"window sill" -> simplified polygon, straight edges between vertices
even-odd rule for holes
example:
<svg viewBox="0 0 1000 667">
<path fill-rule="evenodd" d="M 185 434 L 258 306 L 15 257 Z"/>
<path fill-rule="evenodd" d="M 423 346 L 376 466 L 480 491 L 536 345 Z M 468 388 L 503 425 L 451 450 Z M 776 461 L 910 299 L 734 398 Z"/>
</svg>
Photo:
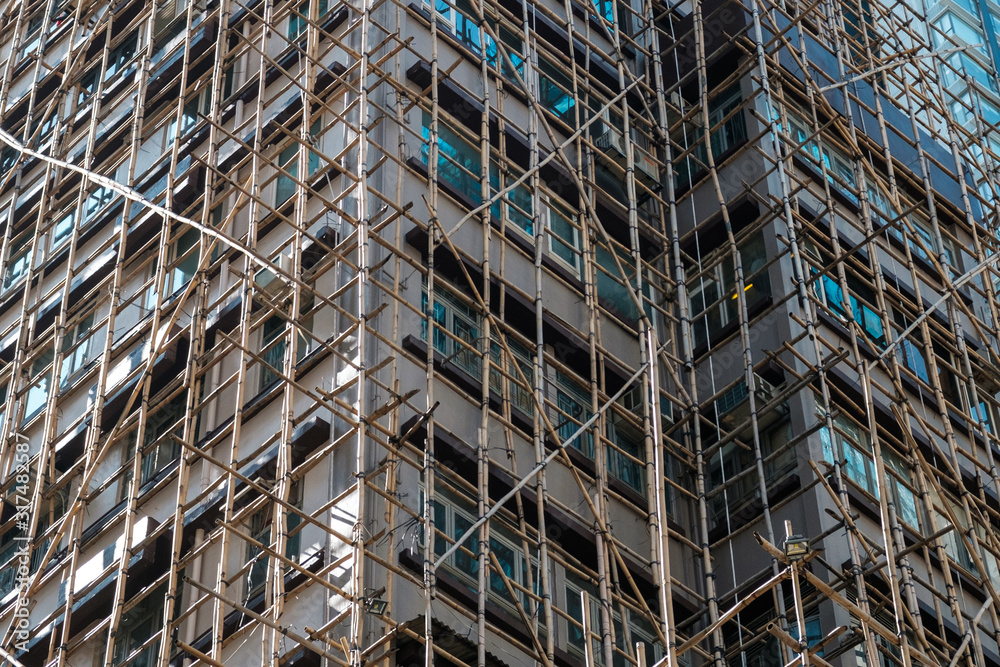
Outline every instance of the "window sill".
<svg viewBox="0 0 1000 667">
<path fill-rule="evenodd" d="M 546 251 L 542 258 L 542 266 L 583 294 L 583 284 L 580 278 L 555 260 Z M 438 179 L 438 187 L 466 210 L 471 212 L 483 204 L 474 203 L 472 199 L 455 188 L 449 182 Z M 534 254 L 534 244 L 527 239 L 524 235 L 508 225 L 503 236 L 533 260 Z M 429 178 L 427 166 L 418 158 L 412 156 L 407 159 L 407 164 L 415 171 L 424 178 Z M 498 231 L 501 229 L 501 222 L 487 210 L 491 226 Z"/>
<path fill-rule="evenodd" d="M 26 287 L 26 281 L 22 279 L 18 284 L 4 291 L 0 296 L 0 315 L 5 313 L 16 304 L 20 303 L 23 298 Z"/>
<path fill-rule="evenodd" d="M 53 252 L 51 251 L 44 265 L 42 276 L 47 277 L 67 260 L 69 255 L 70 245 L 67 241 L 58 249 Z"/>
<path fill-rule="evenodd" d="M 30 67 L 30 65 L 34 62 L 33 53 L 31 54 L 19 55 L 20 60 L 12 72 L 12 79 L 15 79 L 25 73 Z"/>
<path fill-rule="evenodd" d="M 847 208 L 848 210 L 856 215 L 860 215 L 861 210 L 858 202 L 845 195 L 835 183 L 829 182 L 830 193 L 832 197 Z M 808 174 L 817 184 L 824 187 L 824 181 L 821 173 L 811 164 L 797 153 L 792 155 L 792 160 L 796 167 Z"/>
<path fill-rule="evenodd" d="M 115 80 L 105 87 L 101 96 L 101 101 L 102 107 L 108 104 L 134 80 L 136 71 L 135 64 L 128 66 L 122 73 L 116 76 Z"/>
<path fill-rule="evenodd" d="M 458 576 L 449 571 L 452 566 L 446 565 L 436 570 L 435 577 L 438 589 L 466 608 L 475 611 L 477 607 L 477 596 L 461 580 Z M 490 600 L 486 607 L 486 616 L 489 622 L 506 632 L 514 639 L 528 646 L 532 646 L 532 640 L 524 631 L 524 624 L 520 619 L 509 612 L 496 601 Z M 423 559 L 421 555 L 409 549 L 405 549 L 397 554 L 401 566 L 417 574 L 421 574 L 423 570 Z"/>
<path fill-rule="evenodd" d="M 454 364 L 446 360 L 444 356 L 435 349 L 434 354 L 434 366 L 436 371 L 449 379 L 467 393 L 470 399 L 478 403 L 482 397 L 482 381 L 474 377 Z M 428 350 L 427 343 L 415 335 L 407 335 L 402 342 L 403 349 L 426 361 Z"/>
</svg>

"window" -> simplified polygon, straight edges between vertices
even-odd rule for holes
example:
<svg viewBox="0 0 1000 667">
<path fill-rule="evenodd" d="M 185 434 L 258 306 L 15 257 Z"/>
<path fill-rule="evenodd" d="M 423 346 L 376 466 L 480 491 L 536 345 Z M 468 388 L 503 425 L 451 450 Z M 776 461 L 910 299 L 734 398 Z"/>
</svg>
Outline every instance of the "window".
<svg viewBox="0 0 1000 667">
<path fill-rule="evenodd" d="M 746 140 L 746 128 L 743 113 L 735 113 L 722 124 L 723 119 L 738 108 L 742 102 L 742 93 L 738 83 L 709 100 L 710 140 L 714 159 Z M 696 113 L 692 119 L 684 124 L 680 134 L 673 139 L 678 145 L 677 154 L 692 148 L 690 155 L 676 166 L 677 187 L 681 188 L 691 185 L 694 179 L 705 170 L 708 157 L 704 141 L 704 131 L 701 122 L 701 115 Z"/>
<path fill-rule="evenodd" d="M 283 317 L 276 315 L 265 320 L 262 329 L 262 359 L 267 365 L 261 367 L 260 390 L 263 390 L 279 379 L 278 375 L 273 369 L 285 369 L 285 352 L 286 348 L 285 337 L 286 324 Z"/>
<path fill-rule="evenodd" d="M 20 58 L 24 58 L 34 53 L 41 42 L 42 32 L 41 28 L 44 21 L 44 8 L 37 11 L 30 17 L 26 23 L 21 43 Z"/>
<path fill-rule="evenodd" d="M 497 32 L 506 50 L 508 58 L 519 76 L 523 79 L 524 73 L 523 41 L 520 36 L 500 24 L 497 28 Z M 499 70 L 503 76 L 510 80 L 516 80 L 506 61 L 500 53 L 498 46 L 488 34 L 483 34 L 486 45 L 486 51 L 485 56 L 489 64 L 495 69 Z M 466 25 L 475 26 L 471 21 L 466 21 Z M 478 53 L 478 46 L 472 50 Z"/>
<path fill-rule="evenodd" d="M 435 284 L 434 296 L 433 331 L 433 346 L 436 351 L 444 356 L 446 361 L 454 364 L 476 378 L 481 378 L 480 351 L 482 347 L 480 339 L 480 316 L 478 312 L 465 304 L 449 291 Z M 422 312 L 426 315 L 422 325 L 421 340 L 428 341 L 427 317 L 429 302 L 425 288 L 422 295 Z"/>
<path fill-rule="evenodd" d="M 285 366 L 287 344 L 286 321 L 283 316 L 273 315 L 265 321 L 262 327 L 262 358 L 267 365 L 261 365 L 259 391 L 265 390 L 279 379 L 279 373 L 273 369 L 280 369 L 282 376 L 290 371 Z M 314 298 L 312 294 L 303 293 L 300 300 L 300 316 L 292 324 L 298 336 L 296 349 L 297 357 L 296 362 L 301 361 L 310 351 L 313 339 L 304 332 L 312 332 L 312 317 L 310 313 L 314 304 Z"/>
<path fill-rule="evenodd" d="M 297 529 L 303 521 L 300 514 L 268 501 L 265 506 L 250 517 L 248 531 L 249 535 L 256 541 L 270 547 L 274 546 L 271 536 L 274 512 L 285 513 L 286 532 L 285 557 L 294 561 L 299 561 L 301 532 Z M 244 603 L 263 593 L 265 588 L 270 557 L 260 546 L 247 541 L 246 548 L 246 560 L 250 565 L 246 573 Z M 297 480 L 290 483 L 288 503 L 296 509 L 302 509 L 302 484 Z"/>
<path fill-rule="evenodd" d="M 741 113 L 734 113 L 739 107 L 742 101 L 742 94 L 739 84 L 735 84 L 709 102 L 709 124 L 712 129 L 710 136 L 713 154 L 716 158 L 746 139 L 746 133 L 745 124 Z M 724 119 L 731 114 L 733 115 L 723 123 Z"/>
<path fill-rule="evenodd" d="M 275 207 L 279 207 L 290 199 L 295 194 L 297 186 L 300 144 L 294 141 L 280 152 L 277 165 L 289 174 L 279 173 L 277 178 Z M 308 158 L 308 176 L 312 176 L 319 168 L 319 157 L 314 151 L 309 151 Z M 310 135 L 314 137 L 318 135 L 322 128 L 321 119 L 316 119 L 310 127 Z"/>
<path fill-rule="evenodd" d="M 288 31 L 288 40 L 296 40 L 305 33 L 307 29 L 310 9 L 308 1 L 300 4 L 296 11 L 292 12 L 289 20 Z M 328 0 L 318 0 L 317 15 L 318 18 L 325 16 L 328 10 Z"/>
<path fill-rule="evenodd" d="M 75 208 L 70 208 L 55 224 L 50 231 L 49 240 L 49 251 L 50 255 L 64 245 L 70 239 L 74 227 L 75 217 Z"/>
<path fill-rule="evenodd" d="M 594 414 L 590 411 L 591 399 L 589 392 L 567 374 L 556 371 L 556 405 L 559 413 L 555 417 L 554 423 L 560 438 L 564 442 L 576 432 L 582 424 L 591 418 Z M 594 448 L 592 431 L 588 430 L 579 435 L 570 445 L 578 450 L 590 459 L 594 459 Z"/>
<path fill-rule="evenodd" d="M 169 262 L 172 266 L 166 277 L 166 291 L 168 295 L 173 295 L 185 287 L 197 271 L 200 260 L 200 231 L 192 228 L 187 230 L 176 239 L 171 245 L 168 252 L 169 256 Z"/>
<path fill-rule="evenodd" d="M 99 331 L 92 331 L 94 320 L 94 313 L 90 313 L 75 324 L 67 328 L 63 338 L 62 349 L 63 357 L 60 375 L 60 389 L 65 389 L 75 380 L 78 373 L 96 356 L 99 345 L 97 338 Z"/>
<path fill-rule="evenodd" d="M 5 414 L 6 404 L 9 387 L 8 381 L 6 380 L 0 383 L 0 429 L 5 425 Z"/>
<path fill-rule="evenodd" d="M 40 539 L 52 525 L 64 516 L 69 502 L 70 485 L 68 483 L 56 489 L 45 491 L 40 500 L 36 531 L 36 541 L 29 566 L 30 572 L 35 573 L 42 564 L 42 560 L 52 540 L 52 534 Z"/>
<path fill-rule="evenodd" d="M 753 507 L 753 513 L 759 512 L 759 506 L 754 504 L 760 497 L 760 482 L 757 474 L 753 472 L 737 477 L 742 473 L 755 467 L 755 459 L 752 444 L 747 436 L 743 442 L 731 441 L 723 445 L 708 461 L 708 489 L 726 489 L 709 493 L 709 508 L 716 526 L 727 525 L 729 521 L 742 523 L 749 508 Z M 795 449 L 787 446 L 792 437 L 790 421 L 785 420 L 770 428 L 761 432 L 759 442 L 764 465 L 765 485 L 771 489 L 776 489 L 797 470 Z M 744 382 L 731 391 L 735 397 L 746 391 L 746 383 Z M 727 392 L 717 401 L 716 410 L 721 412 L 720 403 L 731 393 Z M 737 405 L 743 405 L 747 398 L 743 398 Z"/>
<path fill-rule="evenodd" d="M 983 426 L 988 433 L 993 434 L 997 434 L 994 429 L 995 419 L 995 409 L 993 406 L 993 402 L 988 399 L 983 398 L 982 388 L 978 390 L 980 398 L 978 406 L 972 406 L 969 412 L 974 420 Z"/>
<path fill-rule="evenodd" d="M 566 612 L 573 621 L 568 621 L 568 647 L 571 654 L 579 659 L 585 655 L 585 644 L 583 623 L 584 617 L 582 606 L 584 590 L 590 606 L 591 642 L 590 652 L 596 665 L 605 665 L 605 658 L 601 642 L 601 637 L 605 631 L 599 598 L 594 594 L 594 588 L 581 582 L 568 574 L 564 588 Z M 612 609 L 612 631 L 614 642 L 612 667 L 626 667 L 631 664 L 625 655 L 632 655 L 636 642 L 643 642 L 645 649 L 646 665 L 654 665 L 663 655 L 662 646 L 657 642 L 653 628 L 638 614 L 629 609 L 625 610 L 631 642 L 627 643 L 620 604 L 613 604 Z"/>
<path fill-rule="evenodd" d="M 15 526 L 0 535 L 0 601 L 14 590 L 18 568 L 15 559 L 25 543 L 23 531 Z"/>
<path fill-rule="evenodd" d="M 501 55 L 497 44 L 489 34 L 480 28 L 476 12 L 468 0 L 454 0 L 453 4 L 447 0 L 437 0 L 435 6 L 437 18 L 440 24 L 451 32 L 466 47 L 479 57 L 485 55 L 488 63 L 494 68 L 501 71 L 505 77 L 512 79 L 509 68 Z M 485 19 L 490 22 L 507 51 L 509 58 L 519 74 L 523 77 L 523 42 L 516 34 L 488 15 Z M 430 14 L 430 5 L 428 0 L 423 0 L 422 7 Z"/>
<path fill-rule="evenodd" d="M 971 48 L 987 57 L 986 39 L 980 30 L 971 26 L 951 11 L 947 11 L 933 23 L 937 30 L 935 30 L 933 36 L 935 48 L 939 50 L 953 47 L 953 43 L 960 45 L 976 45 Z"/>
<path fill-rule="evenodd" d="M 916 497 L 910 487 L 914 485 L 909 465 L 889 447 L 882 445 L 880 449 L 888 478 L 888 486 L 895 505 L 898 519 L 908 525 L 915 531 L 919 531 L 920 524 L 918 520 Z"/>
<path fill-rule="evenodd" d="M 550 255 L 556 258 L 571 270 L 574 274 L 579 275 L 581 261 L 580 256 L 580 234 L 578 217 L 571 209 L 561 204 L 552 197 L 543 197 L 541 215 L 548 233 L 548 250 Z"/>
<path fill-rule="evenodd" d="M 32 383 L 26 395 L 24 417 L 22 421 L 22 425 L 40 413 L 47 403 L 52 374 L 52 364 L 54 357 L 54 350 L 50 347 L 41 354 L 32 362 L 30 375 L 32 379 Z"/>
<path fill-rule="evenodd" d="M 607 419 L 607 438 L 613 446 L 606 446 L 607 454 L 607 468 L 609 474 L 624 483 L 633 490 L 645 497 L 647 491 L 646 486 L 645 464 L 646 456 L 644 434 L 629 419 L 616 412 L 609 412 Z M 639 405 L 629 404 L 632 414 L 642 415 L 641 400 Z M 621 398 L 625 399 L 634 395 L 634 391 L 629 391 Z"/>
<path fill-rule="evenodd" d="M 480 149 L 459 135 L 444 122 L 438 121 L 438 155 L 437 178 L 449 184 L 452 188 L 466 197 L 475 204 L 482 202 L 482 193 L 480 183 L 481 166 Z M 424 111 L 423 114 L 421 159 L 424 164 L 429 166 L 429 147 L 432 118 L 430 112 Z"/>
<path fill-rule="evenodd" d="M 946 553 L 953 562 L 968 572 L 978 577 L 978 571 L 976 567 L 964 540 L 958 532 L 968 530 L 968 522 L 964 514 L 964 510 L 958 504 L 946 499 L 959 523 L 954 529 L 941 537 Z M 938 528 L 953 525 L 947 515 L 942 511 L 935 509 Z"/>
<path fill-rule="evenodd" d="M 98 81 L 99 69 L 95 67 L 83 75 L 80 79 L 77 85 L 77 103 L 76 105 L 78 109 L 87 103 L 96 90 Z"/>
<path fill-rule="evenodd" d="M 573 93 L 573 80 L 562 71 L 561 67 L 539 56 L 538 65 L 539 90 L 538 101 L 542 106 L 550 111 L 558 118 L 572 127 L 577 127 L 575 114 L 576 98 Z"/>
<path fill-rule="evenodd" d="M 615 411 L 608 411 L 606 437 L 609 442 L 605 445 L 607 472 L 611 475 L 645 497 L 646 492 L 645 469 L 645 444 L 641 429 L 637 428 L 625 417 Z M 557 370 L 555 374 L 555 410 L 552 421 L 560 439 L 564 442 L 576 433 L 583 424 L 593 416 L 590 393 L 585 387 L 570 375 Z M 592 461 L 595 456 L 592 426 L 575 438 L 570 445 Z M 641 396 L 636 406 L 636 392 L 627 392 L 619 403 L 626 411 L 642 414 Z"/>
<path fill-rule="evenodd" d="M 606 305 L 615 308 L 627 321 L 636 322 L 640 316 L 632 297 L 636 284 L 634 259 L 620 248 L 614 248 L 626 276 L 621 275 L 611 251 L 603 244 L 597 244 L 596 249 L 596 260 L 598 265 L 597 278 L 597 295 Z M 650 295 L 650 286 L 648 280 L 644 277 L 641 299 Z M 653 308 L 647 303 L 643 302 L 647 316 L 651 316 Z"/>
<path fill-rule="evenodd" d="M 872 667 L 896 667 L 902 663 L 902 654 L 899 647 L 893 644 L 877 633 L 873 633 L 873 638 L 877 646 L 878 651 L 876 659 L 878 663 Z M 894 634 L 896 631 L 896 620 L 891 611 L 880 608 L 875 610 L 874 617 L 877 622 Z M 871 664 L 868 660 L 864 641 L 854 648 L 855 661 L 853 664 L 859 667 L 867 667 Z M 851 583 L 847 589 L 847 598 L 854 603 L 858 600 L 856 587 Z M 860 632 L 861 621 L 851 615 L 851 631 Z M 907 630 L 906 634 L 911 646 L 914 639 L 911 631 Z"/>
<path fill-rule="evenodd" d="M 875 294 L 856 278 L 849 276 L 847 282 L 850 293 L 848 299 L 851 309 L 851 314 L 867 338 L 878 347 L 883 348 L 887 345 L 881 317 L 868 303 L 875 303 Z M 844 294 L 837 279 L 828 273 L 817 279 L 814 289 L 821 302 L 827 305 L 838 319 L 847 322 L 849 317 L 844 309 Z M 818 251 L 810 250 L 814 256 L 818 256 Z M 815 275 L 816 270 L 812 269 Z"/>
<path fill-rule="evenodd" d="M 895 222 L 901 216 L 890 201 L 870 179 L 867 183 L 868 198 L 873 211 L 878 217 L 874 222 L 878 225 L 888 225 L 888 232 L 894 237 L 907 243 L 913 254 L 925 260 L 929 260 L 928 252 L 924 248 L 937 255 L 939 250 L 929 223 L 916 216 L 904 216 L 902 220 Z M 907 222 L 912 226 L 914 233 L 910 233 Z M 950 253 L 947 253 L 949 262 L 953 261 Z M 900 202 L 906 207 L 908 202 Z M 917 242 L 918 236 L 923 245 Z"/>
<path fill-rule="evenodd" d="M 231 58 L 231 63 L 223 70 L 223 87 L 222 94 L 223 100 L 228 101 L 233 97 L 234 93 L 238 91 L 241 83 L 242 75 L 242 70 L 239 63 L 236 58 Z"/>
<path fill-rule="evenodd" d="M 867 338 L 881 349 L 886 345 L 885 331 L 882 325 L 882 318 L 868 303 L 875 303 L 875 293 L 858 278 L 853 275 L 847 275 L 847 286 L 850 293 L 847 299 L 851 309 L 851 314 Z M 820 301 L 828 307 L 839 320 L 847 322 L 849 318 L 844 306 L 844 292 L 834 274 L 828 272 L 816 279 L 813 289 Z M 816 263 L 822 265 L 824 261 L 816 244 L 810 241 L 805 241 L 805 253 Z M 809 269 L 814 276 L 818 271 L 814 268 Z"/>
<path fill-rule="evenodd" d="M 610 23 L 613 23 L 615 19 L 615 0 L 593 0 L 594 9 L 597 17 L 605 20 Z M 632 16 L 629 10 L 629 3 L 624 0 L 617 0 L 618 8 L 617 14 L 619 26 L 619 30 L 624 34 L 631 35 L 631 22 Z"/>
<path fill-rule="evenodd" d="M 2 148 L 0 148 L 0 177 L 4 177 L 15 165 L 19 156 L 19 152 L 12 148 L 6 145 Z"/>
<path fill-rule="evenodd" d="M 159 40 L 169 39 L 182 31 L 184 27 L 184 20 L 178 20 L 186 15 L 187 5 L 187 0 L 161 0 L 155 4 L 154 35 Z"/>
<path fill-rule="evenodd" d="M 808 648 L 813 646 L 822 640 L 823 636 L 818 609 L 811 612 L 807 612 L 803 614 L 806 634 L 806 641 Z M 799 632 L 798 627 L 798 622 L 790 618 L 788 632 L 797 641 Z M 815 655 L 822 657 L 824 652 L 823 649 L 816 651 Z"/>
<path fill-rule="evenodd" d="M 839 416 L 834 421 L 834 433 L 830 433 L 828 427 L 823 427 L 820 431 L 824 460 L 831 463 L 841 462 L 843 474 L 864 490 L 877 498 L 878 490 L 871 444 L 867 433 L 844 416 Z"/>
<path fill-rule="evenodd" d="M 961 505 L 950 494 L 940 495 L 933 489 L 930 493 L 935 506 L 934 510 L 937 530 L 954 524 L 953 529 L 942 536 L 941 541 L 950 560 L 977 579 L 981 577 L 990 579 L 994 586 L 1000 581 L 1000 571 L 996 558 L 990 550 L 984 547 L 984 543 L 988 543 L 988 533 L 997 530 L 993 525 L 985 526 L 968 516 Z M 982 573 L 975 563 L 964 535 L 968 535 L 971 529 L 972 534 L 968 537 L 987 572 Z M 948 515 L 947 507 L 957 523 L 953 524 Z"/>
<path fill-rule="evenodd" d="M 129 667 L 155 667 L 159 651 L 159 638 L 138 652 L 152 637 L 161 631 L 166 589 L 166 583 L 157 588 L 135 605 L 123 612 L 118 628 L 114 630 L 114 647 L 112 665 L 116 666 L 128 662 Z"/>
<path fill-rule="evenodd" d="M 504 219 L 523 231 L 530 236 L 534 236 L 533 209 L 533 199 L 531 191 L 526 182 L 515 187 L 504 195 L 501 201 L 497 201 L 491 208 L 491 213 L 498 219 Z M 518 169 L 509 164 L 503 172 L 495 161 L 490 162 L 490 177 L 491 193 L 496 193 L 516 182 L 524 174 Z"/>
<path fill-rule="evenodd" d="M 994 77 L 990 72 L 971 56 L 961 51 L 950 56 L 946 60 L 946 64 L 942 64 L 941 68 L 942 78 L 945 85 L 950 86 L 959 82 L 964 82 L 966 76 L 971 76 L 981 87 L 994 93 L 998 92 Z"/>
<path fill-rule="evenodd" d="M 178 138 L 185 138 L 192 129 L 197 126 L 202 116 L 207 115 L 210 109 L 211 97 L 211 90 L 207 88 L 188 97 L 182 111 L 178 130 L 178 121 L 175 113 L 171 112 L 155 129 L 147 134 L 143 141 L 142 150 L 149 153 L 145 162 L 146 166 L 157 160 L 163 155 L 171 151 L 174 141 Z M 148 167 L 137 168 L 136 173 L 144 173 Z"/>
<path fill-rule="evenodd" d="M 141 488 L 177 459 L 182 448 L 177 440 L 182 436 L 183 428 L 181 421 L 184 417 L 186 394 L 182 393 L 160 406 L 146 418 L 142 449 L 139 453 L 141 457 L 139 487 Z M 132 476 L 132 462 L 136 455 L 137 429 L 133 429 L 127 436 L 124 463 L 127 468 L 121 488 L 121 498 L 128 497 Z"/>
<path fill-rule="evenodd" d="M 46 141 L 51 135 L 57 124 L 58 120 L 58 113 L 40 114 L 32 122 L 29 132 L 29 138 L 32 138 L 31 144 L 35 149 L 39 149 L 45 145 Z"/>
<path fill-rule="evenodd" d="M 713 335 L 738 318 L 738 306 L 735 264 L 727 245 L 702 257 L 700 264 L 690 268 L 688 272 L 688 297 L 696 348 L 709 343 Z M 766 250 L 762 234 L 755 232 L 738 245 L 744 277 L 744 296 L 749 310 L 771 295 L 769 277 L 765 268 L 767 261 Z"/>
<path fill-rule="evenodd" d="M 27 231 L 10 241 L 8 251 L 6 267 L 4 272 L 3 291 L 8 290 L 20 282 L 28 274 L 30 262 L 30 253 L 32 245 L 32 232 Z"/>
<path fill-rule="evenodd" d="M 521 544 L 498 523 L 491 524 L 489 550 L 496 558 L 515 591 L 517 602 L 512 598 L 502 576 L 494 570 L 490 558 L 490 572 L 487 592 L 491 601 L 515 610 L 518 603 L 531 615 L 537 611 L 540 624 L 544 624 L 540 604 L 535 605 L 529 594 L 518 590 L 517 585 L 529 591 L 538 591 L 539 581 L 537 557 L 529 542 L 529 556 L 526 560 Z M 454 541 L 462 537 L 473 525 L 475 515 L 471 501 L 467 501 L 439 492 L 435 496 L 434 509 L 434 522 L 437 533 L 434 542 L 435 555 L 441 556 Z M 477 590 L 479 566 L 476 537 L 474 533 L 444 564 L 444 568 L 454 575 L 472 591 Z M 421 506 L 423 506 L 423 490 L 421 490 Z"/>
<path fill-rule="evenodd" d="M 119 75 L 126 76 L 132 73 L 134 66 L 129 66 L 136 53 L 138 42 L 138 33 L 136 32 L 127 37 L 115 47 L 110 50 L 108 54 L 107 66 L 104 72 L 104 81 L 107 82 Z"/>
<path fill-rule="evenodd" d="M 825 168 L 828 181 L 834 189 L 855 205 L 859 202 L 858 196 L 854 189 L 854 181 L 853 161 L 850 157 L 838 149 L 826 143 L 821 146 L 819 135 L 814 135 L 809 123 L 794 114 L 788 113 L 789 133 L 793 141 L 800 145 L 799 153 L 803 155 L 818 169 L 821 163 Z"/>
<path fill-rule="evenodd" d="M 915 374 L 917 378 L 929 385 L 929 376 L 922 345 L 909 338 L 903 338 L 898 341 L 897 355 L 901 363 Z M 895 322 L 901 331 L 906 329 L 912 321 L 907 315 L 898 309 L 893 309 L 893 318 Z M 920 330 L 916 329 L 911 335 L 919 340 Z"/>
<path fill-rule="evenodd" d="M 527 348 L 511 338 L 507 337 L 507 345 L 514 358 L 507 358 L 507 363 L 503 363 L 505 355 L 503 348 L 496 340 L 491 341 L 490 356 L 492 364 L 490 368 L 490 389 L 502 397 L 510 399 L 511 407 L 529 416 L 534 414 L 533 395 L 532 390 L 522 385 L 517 372 L 518 367 L 531 386 L 534 372 L 533 365 L 534 354 Z M 505 385 L 507 389 L 506 395 L 504 391 Z"/>
<path fill-rule="evenodd" d="M 189 131 L 193 129 L 198 123 L 202 116 L 207 116 L 211 109 L 211 98 L 212 92 L 211 87 L 207 87 L 190 97 L 184 107 L 182 114 L 179 136 L 186 137 Z"/>
<path fill-rule="evenodd" d="M 117 193 L 110 188 L 103 186 L 97 186 L 88 196 L 84 203 L 83 218 L 81 224 L 81 228 L 85 228 L 98 217 L 98 214 L 104 210 L 111 202 L 117 198 Z"/>
</svg>

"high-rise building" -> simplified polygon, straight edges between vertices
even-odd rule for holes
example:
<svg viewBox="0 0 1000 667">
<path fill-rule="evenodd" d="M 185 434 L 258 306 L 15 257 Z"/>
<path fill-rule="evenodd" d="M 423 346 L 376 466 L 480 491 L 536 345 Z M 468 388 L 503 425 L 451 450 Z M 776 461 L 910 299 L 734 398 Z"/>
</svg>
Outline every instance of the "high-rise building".
<svg viewBox="0 0 1000 667">
<path fill-rule="evenodd" d="M 0 11 L 0 665 L 87 667 L 281 666 L 676 666 L 1000 667 L 1000 239 L 999 235 L 1000 7 L 991 0 L 681 0 L 154 0 L 10 0 Z"/>
</svg>

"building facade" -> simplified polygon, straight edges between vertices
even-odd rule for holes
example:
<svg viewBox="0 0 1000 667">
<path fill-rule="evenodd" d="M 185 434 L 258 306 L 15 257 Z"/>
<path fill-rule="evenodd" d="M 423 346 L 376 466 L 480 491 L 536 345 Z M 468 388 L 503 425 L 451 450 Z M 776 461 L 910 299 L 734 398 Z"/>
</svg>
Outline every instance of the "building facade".
<svg viewBox="0 0 1000 667">
<path fill-rule="evenodd" d="M 997 195 L 1000 4 L 967 1 L 641 0 L 116 0 L 15 0 L 0 8 L 0 627 L 0 665 L 155 667 L 194 665 L 746 666 L 1000 665 L 1000 468 L 1000 336 Z"/>
</svg>

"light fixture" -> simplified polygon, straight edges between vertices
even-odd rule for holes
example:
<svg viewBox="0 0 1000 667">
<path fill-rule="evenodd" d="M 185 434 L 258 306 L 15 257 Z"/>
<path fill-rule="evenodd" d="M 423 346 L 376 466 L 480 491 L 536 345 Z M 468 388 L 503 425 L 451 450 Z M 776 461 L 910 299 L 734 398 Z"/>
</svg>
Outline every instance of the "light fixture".
<svg viewBox="0 0 1000 667">
<path fill-rule="evenodd" d="M 784 547 L 784 553 L 786 557 L 790 562 L 802 561 L 810 551 L 809 543 L 809 539 L 800 535 L 791 535 L 785 540 Z"/>
<path fill-rule="evenodd" d="M 371 598 L 366 601 L 366 610 L 373 615 L 380 616 L 384 614 L 387 610 L 388 602 L 380 599 Z"/>
</svg>

